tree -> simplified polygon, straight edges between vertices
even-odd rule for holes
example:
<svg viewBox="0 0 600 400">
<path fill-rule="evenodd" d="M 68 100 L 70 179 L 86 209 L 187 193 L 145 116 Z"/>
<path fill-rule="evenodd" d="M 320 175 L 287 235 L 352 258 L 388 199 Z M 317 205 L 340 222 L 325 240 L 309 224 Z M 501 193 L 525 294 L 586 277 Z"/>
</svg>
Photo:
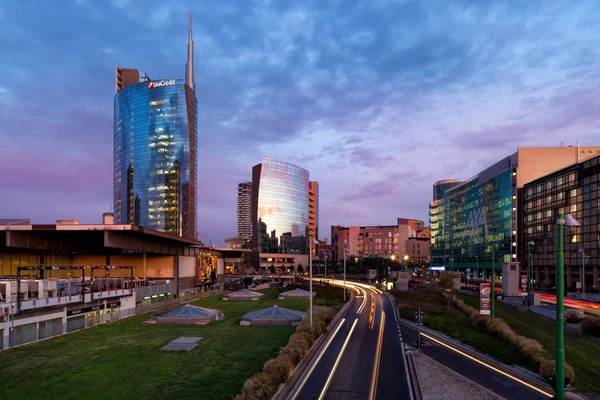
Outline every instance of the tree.
<svg viewBox="0 0 600 400">
<path fill-rule="evenodd" d="M 276 269 L 275 268 L 274 264 L 270 266 L 269 269 L 270 273 L 273 274 L 274 274 Z"/>
<path fill-rule="evenodd" d="M 454 289 L 455 285 L 454 278 L 455 280 L 456 274 L 456 273 L 449 271 L 445 271 L 440 274 L 440 275 L 438 279 L 438 282 L 441 288 L 445 290 L 449 290 L 451 294 L 451 298 L 452 298 L 452 293 Z M 450 302 L 449 305 L 451 304 L 451 300 L 450 298 Z"/>
<path fill-rule="evenodd" d="M 304 268 L 303 268 L 302 264 L 298 264 L 297 268 L 297 272 L 299 273 L 303 273 L 304 272 Z"/>
</svg>

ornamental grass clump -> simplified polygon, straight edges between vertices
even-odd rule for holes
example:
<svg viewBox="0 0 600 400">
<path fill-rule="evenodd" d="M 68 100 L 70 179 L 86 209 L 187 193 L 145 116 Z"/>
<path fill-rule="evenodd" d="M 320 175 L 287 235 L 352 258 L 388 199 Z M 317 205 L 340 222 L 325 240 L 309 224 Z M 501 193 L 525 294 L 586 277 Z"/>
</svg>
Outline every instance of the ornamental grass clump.
<svg viewBox="0 0 600 400">
<path fill-rule="evenodd" d="M 279 354 L 279 356 L 266 362 L 263 369 L 266 373 L 270 374 L 276 378 L 278 383 L 283 383 L 287 382 L 293 371 L 294 363 L 290 356 L 286 354 Z"/>
<path fill-rule="evenodd" d="M 277 390 L 279 383 L 274 375 L 263 371 L 261 371 L 250 378 L 243 384 L 241 393 L 235 396 L 234 400 L 265 400 L 270 398 Z"/>
<path fill-rule="evenodd" d="M 555 377 L 555 359 L 546 359 L 540 364 L 539 374 L 544 377 Z M 565 363 L 564 368 L 564 374 L 565 378 L 569 378 L 574 379 L 574 370 L 569 364 Z"/>
<path fill-rule="evenodd" d="M 582 332 L 596 337 L 600 337 L 600 318 L 588 317 L 582 321 L 581 326 Z"/>
</svg>

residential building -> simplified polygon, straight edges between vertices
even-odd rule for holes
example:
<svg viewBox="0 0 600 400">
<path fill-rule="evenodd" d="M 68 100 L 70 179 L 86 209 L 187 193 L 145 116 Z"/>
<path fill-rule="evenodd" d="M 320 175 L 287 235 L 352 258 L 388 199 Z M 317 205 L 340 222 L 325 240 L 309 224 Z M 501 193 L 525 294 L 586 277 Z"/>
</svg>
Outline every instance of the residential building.
<svg viewBox="0 0 600 400">
<path fill-rule="evenodd" d="M 600 242 L 598 217 L 600 205 L 600 156 L 594 156 L 551 173 L 525 184 L 519 192 L 520 205 L 519 210 L 522 216 L 519 221 L 519 232 L 523 232 L 519 242 L 519 253 L 522 266 L 527 267 L 531 263 L 533 276 L 536 286 L 554 285 L 556 281 L 556 254 L 558 249 L 556 221 L 559 213 L 570 214 L 582 225 L 578 227 L 564 227 L 564 261 L 567 287 L 574 291 L 577 282 L 581 282 L 584 275 L 585 287 L 598 289 L 600 285 Z M 590 155 L 599 154 L 588 149 L 585 154 Z"/>
<path fill-rule="evenodd" d="M 56 226 L 57 225 L 79 225 L 80 223 L 80 221 L 76 219 L 59 219 L 55 221 Z"/>
<path fill-rule="evenodd" d="M 600 147 L 586 146 L 577 147 L 554 147 L 518 148 L 516 152 L 484 170 L 466 181 L 447 180 L 438 182 L 434 186 L 433 200 L 430 204 L 431 247 L 431 264 L 461 270 L 469 268 L 473 271 L 481 270 L 480 277 L 492 268 L 492 255 L 496 267 L 499 271 L 502 263 L 519 261 L 518 221 L 519 217 L 518 209 L 517 190 L 530 182 L 557 170 L 600 153 Z"/>
<path fill-rule="evenodd" d="M 114 224 L 114 214 L 111 212 L 107 213 L 103 213 L 102 216 L 102 224 L 105 225 L 110 225 Z"/>
<path fill-rule="evenodd" d="M 252 182 L 244 182 L 238 184 L 237 201 L 237 236 L 242 239 L 250 239 L 252 235 L 251 205 L 252 191 Z"/>
<path fill-rule="evenodd" d="M 319 240 L 317 245 L 316 248 L 316 259 L 321 260 L 325 260 L 331 261 L 332 259 L 332 245 L 328 243 L 327 238 L 323 239 L 325 240 Z"/>
<path fill-rule="evenodd" d="M 331 255 L 334 260 L 342 260 L 344 255 L 344 248 L 347 248 L 347 256 L 352 257 L 378 257 L 400 259 L 409 254 L 409 239 L 418 237 L 416 228 L 423 228 L 423 221 L 398 218 L 398 225 L 351 226 L 347 227 L 337 226 L 332 226 L 331 230 L 332 244 Z M 415 254 L 421 255 L 420 248 Z M 425 250 L 423 250 L 423 254 L 426 258 L 428 254 L 425 256 Z"/>
<path fill-rule="evenodd" d="M 139 71 L 116 67 L 116 94 L 114 100 L 114 201 L 115 224 L 133 224 L 187 238 L 194 239 L 196 234 L 197 178 L 197 103 L 193 81 L 193 46 L 190 20 L 188 48 L 188 59 L 185 82 L 181 79 L 152 80 L 145 75 L 140 83 Z"/>
</svg>

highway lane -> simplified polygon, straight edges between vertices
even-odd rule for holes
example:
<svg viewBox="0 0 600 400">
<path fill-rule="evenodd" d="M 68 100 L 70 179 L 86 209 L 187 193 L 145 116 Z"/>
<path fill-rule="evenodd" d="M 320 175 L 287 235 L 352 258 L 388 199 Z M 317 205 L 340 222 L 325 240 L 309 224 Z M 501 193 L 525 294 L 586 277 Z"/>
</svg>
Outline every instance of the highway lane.
<svg viewBox="0 0 600 400">
<path fill-rule="evenodd" d="M 491 364 L 486 360 L 476 354 L 457 347 L 453 344 L 432 336 L 425 334 L 421 338 L 425 344 L 422 349 L 423 353 L 438 362 L 470 380 L 507 399 L 545 400 L 553 396 L 553 391 L 545 386 L 522 376 L 517 376 L 511 371 Z M 418 330 L 415 326 L 401 322 L 400 324 L 404 340 L 406 345 L 415 349 L 418 338 Z M 389 301 L 394 302 L 392 296 L 388 295 Z"/>
<path fill-rule="evenodd" d="M 324 346 L 322 353 L 318 355 L 291 392 L 289 399 L 412 399 L 402 344 L 393 304 L 381 291 L 370 286 L 347 282 L 356 294 L 353 304 L 346 310 L 341 320 L 333 329 L 332 334 Z M 342 282 L 330 282 L 339 285 Z"/>
</svg>

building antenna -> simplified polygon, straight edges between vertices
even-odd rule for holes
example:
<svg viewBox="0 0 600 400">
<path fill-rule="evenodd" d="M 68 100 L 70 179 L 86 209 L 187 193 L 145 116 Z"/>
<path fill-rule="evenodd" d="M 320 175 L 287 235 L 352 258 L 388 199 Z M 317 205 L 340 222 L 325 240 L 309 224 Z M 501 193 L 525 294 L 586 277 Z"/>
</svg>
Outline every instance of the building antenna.
<svg viewBox="0 0 600 400">
<path fill-rule="evenodd" d="M 192 14 L 190 11 L 189 20 L 188 43 L 188 56 L 186 64 L 186 84 L 191 88 L 195 90 L 194 75 L 194 47 L 192 31 Z"/>
</svg>

